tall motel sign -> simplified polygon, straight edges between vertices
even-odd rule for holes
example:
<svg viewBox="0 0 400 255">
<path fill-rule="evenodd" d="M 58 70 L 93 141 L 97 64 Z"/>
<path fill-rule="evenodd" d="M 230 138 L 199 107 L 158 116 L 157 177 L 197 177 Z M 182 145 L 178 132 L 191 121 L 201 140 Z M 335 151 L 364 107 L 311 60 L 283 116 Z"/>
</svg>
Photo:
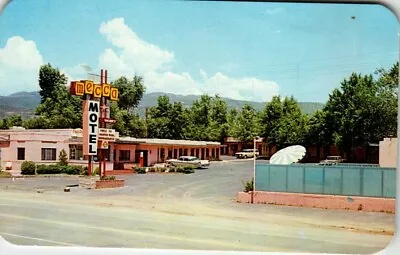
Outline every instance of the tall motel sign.
<svg viewBox="0 0 400 255">
<path fill-rule="evenodd" d="M 83 108 L 82 115 L 82 127 L 83 151 L 83 155 L 88 156 L 88 175 L 91 176 L 93 171 L 92 162 L 94 156 L 97 156 L 99 163 L 100 176 L 105 176 L 107 151 L 109 148 L 109 142 L 115 142 L 116 137 L 116 133 L 112 126 L 115 122 L 115 120 L 110 118 L 110 102 L 118 100 L 119 93 L 118 89 L 107 83 L 107 70 L 103 71 L 102 68 L 100 76 L 100 84 L 94 84 L 94 82 L 90 80 L 72 81 L 70 84 L 70 91 L 71 95 L 82 97 Z"/>
</svg>

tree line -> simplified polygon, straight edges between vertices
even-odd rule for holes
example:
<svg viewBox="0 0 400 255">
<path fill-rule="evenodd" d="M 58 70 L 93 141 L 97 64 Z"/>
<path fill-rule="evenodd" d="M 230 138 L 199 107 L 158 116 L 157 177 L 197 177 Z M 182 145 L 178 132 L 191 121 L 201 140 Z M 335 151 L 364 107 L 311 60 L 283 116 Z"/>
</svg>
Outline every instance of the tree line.
<svg viewBox="0 0 400 255">
<path fill-rule="evenodd" d="M 146 109 L 145 117 L 139 117 L 138 106 L 146 90 L 142 76 L 135 76 L 131 79 L 121 76 L 111 84 L 119 89 L 120 97 L 118 101 L 111 104 L 111 117 L 116 119 L 115 129 L 123 136 L 214 141 L 223 142 L 224 138 L 230 136 L 249 143 L 257 136 L 267 138 L 268 145 L 275 145 L 279 149 L 293 144 L 309 145 L 313 144 L 326 148 L 331 145 L 337 145 L 341 150 L 350 154 L 352 148 L 378 142 L 385 137 L 396 136 L 397 126 L 398 62 L 388 69 L 378 69 L 372 74 L 353 73 L 342 81 L 339 87 L 332 91 L 324 108 L 311 115 L 303 114 L 296 98 L 275 96 L 265 105 L 264 109 L 257 111 L 248 103 L 240 109 L 228 109 L 227 103 L 219 96 L 203 95 L 191 105 L 185 105 L 180 102 L 171 102 L 168 96 L 160 96 L 156 106 Z M 82 107 L 81 98 L 69 95 L 66 76 L 49 64 L 40 67 L 39 80 L 41 101 L 36 109 L 34 117 L 26 119 L 16 115 L 1 119 L 0 128 L 8 128 L 12 126 L 22 126 L 26 128 L 80 128 L 82 124 Z"/>
</svg>

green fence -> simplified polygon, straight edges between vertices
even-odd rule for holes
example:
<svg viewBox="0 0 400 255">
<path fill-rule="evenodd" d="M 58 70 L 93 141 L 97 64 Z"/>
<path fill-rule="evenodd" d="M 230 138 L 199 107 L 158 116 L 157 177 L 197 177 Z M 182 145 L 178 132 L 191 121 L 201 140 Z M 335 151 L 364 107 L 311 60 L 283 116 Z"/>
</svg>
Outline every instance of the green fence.
<svg viewBox="0 0 400 255">
<path fill-rule="evenodd" d="M 332 166 L 304 165 L 299 164 L 293 165 L 277 165 L 258 163 L 256 166 L 255 190 L 260 191 L 287 192 L 298 193 L 327 194 L 338 195 L 395 198 L 396 192 L 396 168 L 385 168 L 357 165 Z"/>
</svg>

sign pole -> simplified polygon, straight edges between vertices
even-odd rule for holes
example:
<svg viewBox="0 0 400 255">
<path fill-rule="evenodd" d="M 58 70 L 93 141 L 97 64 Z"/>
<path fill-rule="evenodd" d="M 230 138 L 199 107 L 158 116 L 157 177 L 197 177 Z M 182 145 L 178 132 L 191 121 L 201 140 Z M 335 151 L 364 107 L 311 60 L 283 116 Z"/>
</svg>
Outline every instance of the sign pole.
<svg viewBox="0 0 400 255">
<path fill-rule="evenodd" d="M 92 176 L 93 171 L 92 162 L 92 156 L 90 155 L 88 155 L 88 176 Z M 91 100 L 91 96 L 89 95 L 84 96 L 86 97 L 86 102 L 90 100 Z M 85 101 L 82 102 L 85 104 Z M 85 109 L 85 107 L 82 108 Z M 85 139 L 85 137 L 82 138 Z"/>
<path fill-rule="evenodd" d="M 100 179 L 103 176 L 102 171 L 102 149 L 100 148 L 99 152 L 98 150 L 98 155 L 99 171 Z M 100 86 L 104 87 L 103 86 L 104 81 L 103 78 L 104 72 L 102 68 L 101 70 L 100 77 Z M 102 106 L 103 97 L 101 97 L 100 100 L 100 110 Z M 103 114 L 101 110 L 100 113 L 101 119 L 103 116 Z M 99 123 L 100 128 L 103 128 L 102 123 Z"/>
<path fill-rule="evenodd" d="M 116 137 L 115 130 L 111 129 L 116 120 L 110 119 L 110 101 L 118 101 L 118 89 L 107 83 L 108 77 L 108 71 L 101 69 L 100 78 L 100 84 L 94 84 L 94 82 L 89 80 L 71 81 L 70 88 L 70 94 L 76 96 L 80 96 L 82 100 L 82 108 L 83 112 L 82 125 L 82 129 L 83 155 L 87 156 L 88 164 L 88 174 L 90 177 L 93 173 L 93 168 L 94 162 L 93 157 L 97 155 L 99 166 L 99 173 L 100 177 L 105 176 L 107 163 L 107 153 L 109 149 L 109 141 L 115 142 Z"/>
<path fill-rule="evenodd" d="M 102 98 L 105 111 L 102 113 L 103 117 L 103 118 L 107 118 L 107 98 Z M 104 177 L 106 174 L 106 157 L 107 151 L 105 150 L 102 152 L 103 156 L 103 161 Z M 108 82 L 108 72 L 106 69 L 105 72 L 104 83 L 107 84 Z M 107 128 L 107 124 L 105 123 L 103 123 L 103 128 Z M 109 146 L 108 144 L 107 148 Z"/>
</svg>

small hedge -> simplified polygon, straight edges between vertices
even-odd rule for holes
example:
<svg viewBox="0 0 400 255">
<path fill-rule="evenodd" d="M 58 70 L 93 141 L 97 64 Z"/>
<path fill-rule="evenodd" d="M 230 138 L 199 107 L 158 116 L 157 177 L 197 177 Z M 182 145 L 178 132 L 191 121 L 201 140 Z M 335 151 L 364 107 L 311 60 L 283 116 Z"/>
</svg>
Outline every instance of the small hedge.
<svg viewBox="0 0 400 255">
<path fill-rule="evenodd" d="M 103 176 L 99 179 L 103 181 L 116 180 L 116 177 L 114 176 Z"/>
<path fill-rule="evenodd" d="M 152 167 L 148 168 L 148 172 L 154 173 L 157 172 L 167 172 L 167 169 L 169 173 L 179 173 L 190 174 L 195 172 L 195 170 L 194 166 L 190 165 L 186 165 L 188 166 L 170 167 L 171 168 L 162 167 Z M 142 167 L 133 167 L 133 170 L 138 174 L 145 174 L 146 172 L 146 168 Z"/>
<path fill-rule="evenodd" d="M 194 166 L 190 165 L 186 165 L 188 166 L 183 166 L 177 167 L 175 168 L 175 172 L 179 173 L 190 174 L 194 173 L 195 171 L 195 170 Z"/>
<path fill-rule="evenodd" d="M 133 167 L 133 170 L 138 174 L 145 174 L 146 173 L 146 169 L 143 167 Z"/>
<path fill-rule="evenodd" d="M 12 177 L 12 174 L 11 173 L 0 170 L 0 178 L 7 178 Z"/>
<path fill-rule="evenodd" d="M 36 166 L 34 162 L 32 161 L 24 161 L 21 165 L 21 174 L 24 175 L 35 175 L 35 168 Z"/>
<path fill-rule="evenodd" d="M 251 191 L 253 191 L 254 180 L 253 179 L 249 180 L 251 181 L 243 182 L 244 187 L 243 191 L 247 193 Z"/>
<path fill-rule="evenodd" d="M 36 169 L 36 173 L 40 175 L 43 174 L 57 174 L 78 175 L 87 175 L 87 168 L 82 166 L 64 165 L 57 164 L 45 165 L 46 164 L 35 165 L 35 163 L 31 161 L 24 161 L 21 166 L 21 174 L 24 175 L 34 175 L 35 173 L 35 167 Z"/>
</svg>

